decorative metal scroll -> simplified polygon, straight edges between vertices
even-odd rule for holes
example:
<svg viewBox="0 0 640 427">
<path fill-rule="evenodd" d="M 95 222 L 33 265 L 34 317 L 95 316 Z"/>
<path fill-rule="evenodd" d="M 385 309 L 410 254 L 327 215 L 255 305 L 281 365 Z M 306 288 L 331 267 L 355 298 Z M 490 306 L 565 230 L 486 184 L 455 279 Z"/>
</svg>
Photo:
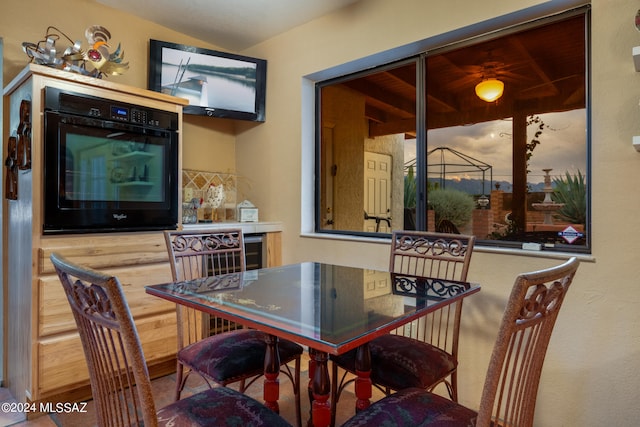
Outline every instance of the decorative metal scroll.
<svg viewBox="0 0 640 427">
<path fill-rule="evenodd" d="M 196 293 L 201 294 L 205 292 L 222 292 L 232 290 L 238 290 L 243 288 L 243 273 L 238 273 L 236 274 L 231 274 L 218 276 L 214 276 L 176 283 L 171 289 L 177 293 L 186 294 L 191 294 Z"/>
<path fill-rule="evenodd" d="M 238 235 L 234 232 L 228 233 L 215 233 L 210 235 L 194 234 L 177 235 L 172 243 L 173 250 L 176 254 L 189 253 L 210 252 L 214 251 L 233 250 L 239 248 Z"/>
<path fill-rule="evenodd" d="M 394 274 L 392 278 L 393 280 L 393 286 L 392 290 L 393 294 L 407 296 L 424 299 L 435 300 L 443 300 L 459 294 L 467 290 L 469 286 L 467 283 L 431 278 Z"/>
<path fill-rule="evenodd" d="M 176 283 L 170 286 L 170 291 L 180 294 L 188 295 L 208 301 L 223 302 L 238 304 L 245 306 L 252 306 L 259 310 L 270 311 L 277 311 L 281 310 L 281 306 L 272 304 L 264 306 L 258 304 L 252 299 L 244 298 L 240 297 L 229 291 L 241 290 L 251 282 L 246 280 L 247 274 L 252 272 L 239 272 L 237 273 L 214 276 Z"/>
<path fill-rule="evenodd" d="M 517 323 L 522 324 L 528 321 L 541 318 L 549 315 L 557 310 L 560 305 L 561 300 L 564 296 L 564 288 L 560 282 L 552 282 L 548 287 L 540 283 L 534 287 L 530 288 L 523 304 Z"/>
<path fill-rule="evenodd" d="M 457 258 L 463 258 L 467 250 L 467 246 L 460 240 L 456 239 L 437 239 L 433 240 L 425 237 L 407 236 L 401 236 L 398 240 L 396 244 L 395 250 L 399 252 L 414 252 L 420 255 L 443 256 L 448 255 Z"/>
<path fill-rule="evenodd" d="M 78 311 L 91 319 L 91 320 L 109 328 L 117 329 L 118 325 L 114 311 L 110 300 L 105 290 L 102 286 L 94 284 L 88 284 L 78 279 L 73 282 L 69 281 L 70 289 L 72 297 L 69 303 Z"/>
</svg>

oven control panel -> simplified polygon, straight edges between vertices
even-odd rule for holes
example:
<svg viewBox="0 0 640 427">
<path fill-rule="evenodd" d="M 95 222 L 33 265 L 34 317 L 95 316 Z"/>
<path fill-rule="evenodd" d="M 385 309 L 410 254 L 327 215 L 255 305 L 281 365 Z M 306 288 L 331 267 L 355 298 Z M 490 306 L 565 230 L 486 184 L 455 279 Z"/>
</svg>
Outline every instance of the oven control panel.
<svg viewBox="0 0 640 427">
<path fill-rule="evenodd" d="M 65 113 L 91 117 L 98 119 L 107 120 L 173 130 L 178 129 L 178 115 L 174 113 L 115 101 L 67 91 L 52 87 L 45 87 L 45 109 Z"/>
</svg>

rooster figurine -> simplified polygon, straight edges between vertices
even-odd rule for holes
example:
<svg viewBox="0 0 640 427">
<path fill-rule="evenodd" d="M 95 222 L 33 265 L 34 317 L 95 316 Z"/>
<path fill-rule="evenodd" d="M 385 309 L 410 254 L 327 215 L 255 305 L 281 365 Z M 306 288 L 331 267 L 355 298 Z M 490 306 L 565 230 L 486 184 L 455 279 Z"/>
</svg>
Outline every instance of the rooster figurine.
<svg viewBox="0 0 640 427">
<path fill-rule="evenodd" d="M 128 68 L 128 62 L 123 63 L 124 54 L 121 50 L 120 43 L 113 53 L 109 53 L 109 46 L 107 43 L 111 36 L 108 30 L 101 26 L 94 25 L 86 29 L 85 34 L 90 47 L 84 55 L 85 60 L 94 67 L 94 76 L 99 77 L 102 75 L 119 75 L 124 73 Z"/>
<path fill-rule="evenodd" d="M 225 193 L 223 184 L 217 185 L 211 184 L 206 194 L 207 198 L 207 202 L 210 204 L 213 209 L 219 208 L 223 203 L 225 199 Z"/>
<path fill-rule="evenodd" d="M 220 217 L 218 215 L 218 209 L 222 206 L 225 199 L 225 192 L 223 184 L 216 185 L 212 183 L 206 193 L 208 203 L 212 210 L 212 219 L 215 221 L 220 221 Z"/>
</svg>

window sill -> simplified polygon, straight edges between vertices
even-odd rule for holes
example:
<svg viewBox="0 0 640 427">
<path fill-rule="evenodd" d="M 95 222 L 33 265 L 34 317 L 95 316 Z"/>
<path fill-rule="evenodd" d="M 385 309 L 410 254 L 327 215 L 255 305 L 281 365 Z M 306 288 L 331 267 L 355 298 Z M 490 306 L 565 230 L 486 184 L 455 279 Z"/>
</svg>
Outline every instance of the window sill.
<svg viewBox="0 0 640 427">
<path fill-rule="evenodd" d="M 565 260 L 571 257 L 575 257 L 584 262 L 595 262 L 595 257 L 591 254 L 568 252 L 537 250 L 532 250 L 512 248 L 484 246 L 480 243 L 476 243 L 474 247 L 474 251 L 484 253 L 500 254 L 553 259 L 560 259 Z M 389 245 L 390 237 L 372 237 L 325 233 L 317 233 L 309 232 L 307 233 L 301 233 L 300 237 L 305 238 L 324 239 L 329 240 L 379 244 Z"/>
</svg>

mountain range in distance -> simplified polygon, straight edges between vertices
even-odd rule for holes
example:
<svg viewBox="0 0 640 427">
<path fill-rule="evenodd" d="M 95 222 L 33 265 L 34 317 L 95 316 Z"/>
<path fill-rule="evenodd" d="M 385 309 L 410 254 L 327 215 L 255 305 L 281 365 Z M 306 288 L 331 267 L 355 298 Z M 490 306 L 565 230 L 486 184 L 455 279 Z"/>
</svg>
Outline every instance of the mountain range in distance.
<svg viewBox="0 0 640 427">
<path fill-rule="evenodd" d="M 429 178 L 428 181 L 434 185 L 438 184 L 441 188 L 457 190 L 470 194 L 475 194 L 479 195 L 484 194 L 489 194 L 492 190 L 496 189 L 496 184 L 499 184 L 499 189 L 507 193 L 511 193 L 513 190 L 513 186 L 511 182 L 505 181 L 484 181 L 484 189 L 483 186 L 483 180 L 479 179 L 445 179 L 443 183 L 440 179 L 434 178 Z M 538 183 L 528 183 L 529 191 L 532 192 L 541 192 L 544 188 L 544 182 Z"/>
</svg>

